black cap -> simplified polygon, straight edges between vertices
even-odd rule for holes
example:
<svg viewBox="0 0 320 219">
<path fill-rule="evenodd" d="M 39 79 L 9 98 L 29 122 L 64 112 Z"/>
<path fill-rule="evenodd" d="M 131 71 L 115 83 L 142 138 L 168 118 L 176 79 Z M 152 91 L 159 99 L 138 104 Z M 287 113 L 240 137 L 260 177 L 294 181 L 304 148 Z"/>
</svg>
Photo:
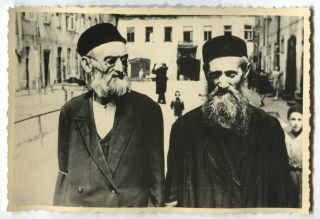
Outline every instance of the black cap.
<svg viewBox="0 0 320 219">
<path fill-rule="evenodd" d="M 296 105 L 291 106 L 288 111 L 287 116 L 288 120 L 289 119 L 291 114 L 294 112 L 296 112 L 302 114 L 303 108 L 302 110 L 302 105 L 298 104 L 294 104 Z"/>
<path fill-rule="evenodd" d="M 247 49 L 245 41 L 237 37 L 230 35 L 222 35 L 224 36 L 219 36 L 211 39 L 206 42 L 203 46 L 202 50 L 203 58 L 204 63 L 208 63 L 212 60 L 216 58 L 230 56 L 242 57 L 243 56 L 247 57 Z"/>
<path fill-rule="evenodd" d="M 86 55 L 89 51 L 98 46 L 105 43 L 116 41 L 122 42 L 126 45 L 126 40 L 122 37 L 116 28 L 116 27 L 109 23 L 100 23 L 89 28 L 82 33 L 78 41 L 77 45 L 77 49 L 78 53 L 82 56 Z"/>
</svg>

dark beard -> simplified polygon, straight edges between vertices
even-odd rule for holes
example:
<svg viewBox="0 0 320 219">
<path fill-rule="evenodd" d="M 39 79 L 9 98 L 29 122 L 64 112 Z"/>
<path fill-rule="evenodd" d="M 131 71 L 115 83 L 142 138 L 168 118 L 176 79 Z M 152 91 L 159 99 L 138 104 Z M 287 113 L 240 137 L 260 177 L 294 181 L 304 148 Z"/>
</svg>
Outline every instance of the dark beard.
<svg viewBox="0 0 320 219">
<path fill-rule="evenodd" d="M 221 128 L 225 129 L 232 130 L 244 137 L 249 137 L 249 130 L 250 114 L 251 116 L 248 100 L 244 97 L 243 97 L 239 91 L 233 88 L 230 88 L 222 91 L 217 89 L 212 90 L 210 86 L 208 86 L 207 99 L 201 108 L 203 117 L 205 121 L 209 127 L 216 128 Z"/>
</svg>

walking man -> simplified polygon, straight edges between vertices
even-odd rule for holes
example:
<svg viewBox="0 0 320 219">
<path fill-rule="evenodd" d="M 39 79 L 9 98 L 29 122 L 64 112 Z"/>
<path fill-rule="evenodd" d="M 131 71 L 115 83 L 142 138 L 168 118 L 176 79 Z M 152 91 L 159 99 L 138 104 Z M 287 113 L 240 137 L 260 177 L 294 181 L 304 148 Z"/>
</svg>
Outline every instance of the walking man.
<svg viewBox="0 0 320 219">
<path fill-rule="evenodd" d="M 248 100 L 242 95 L 243 84 L 250 68 L 247 57 L 246 42 L 234 36 L 219 36 L 206 42 L 203 47 L 203 68 L 207 81 L 207 99 L 203 105 L 185 114 L 172 125 L 168 158 L 168 169 L 166 181 L 166 202 L 170 206 L 189 207 L 224 208 L 261 207 L 289 207 L 290 199 L 290 179 L 284 133 L 277 119 L 272 117 L 263 111 L 249 104 Z"/>
<path fill-rule="evenodd" d="M 166 104 L 166 100 L 165 95 L 167 84 L 167 72 L 168 68 L 165 63 L 162 63 L 160 67 L 156 69 L 156 63 L 154 66 L 152 70 L 152 73 L 156 75 L 156 92 L 158 95 L 158 103 L 162 104 Z"/>
<path fill-rule="evenodd" d="M 126 41 L 120 34 L 114 26 L 108 23 L 102 23 L 88 28 L 80 37 L 76 48 L 81 58 L 82 67 L 90 76 L 90 91 L 84 94 L 74 98 L 61 108 L 59 123 L 58 152 L 59 170 L 54 197 L 54 205 L 67 206 L 106 207 L 143 207 L 152 206 L 159 207 L 164 205 L 164 163 L 163 140 L 163 120 L 160 106 L 146 96 L 131 90 L 127 73 L 128 55 L 126 47 Z"/>
</svg>

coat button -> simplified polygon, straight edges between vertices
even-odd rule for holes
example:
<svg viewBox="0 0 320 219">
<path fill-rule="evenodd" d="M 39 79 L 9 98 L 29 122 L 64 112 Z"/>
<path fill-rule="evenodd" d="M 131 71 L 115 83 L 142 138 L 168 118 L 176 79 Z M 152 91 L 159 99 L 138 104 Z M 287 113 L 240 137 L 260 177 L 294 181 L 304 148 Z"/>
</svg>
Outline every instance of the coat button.
<svg viewBox="0 0 320 219">
<path fill-rule="evenodd" d="M 116 191 L 115 190 L 111 190 L 112 193 L 115 194 L 116 194 Z"/>
<path fill-rule="evenodd" d="M 83 192 L 83 187 L 79 186 L 78 188 L 78 192 L 81 193 Z"/>
</svg>

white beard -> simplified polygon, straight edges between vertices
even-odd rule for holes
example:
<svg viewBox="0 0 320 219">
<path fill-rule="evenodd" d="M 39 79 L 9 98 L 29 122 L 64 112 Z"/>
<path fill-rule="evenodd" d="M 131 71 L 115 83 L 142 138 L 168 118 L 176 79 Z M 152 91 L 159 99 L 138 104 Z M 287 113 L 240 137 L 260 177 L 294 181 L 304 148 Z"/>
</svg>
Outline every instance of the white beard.
<svg viewBox="0 0 320 219">
<path fill-rule="evenodd" d="M 125 76 L 121 79 L 117 77 L 112 77 L 113 73 L 104 74 L 100 72 L 96 72 L 95 74 L 95 78 L 92 80 L 90 85 L 92 89 L 96 92 L 99 97 L 108 97 L 112 95 L 119 96 L 123 95 L 126 93 L 131 91 L 131 84 L 129 79 L 127 75 L 125 73 Z"/>
</svg>

